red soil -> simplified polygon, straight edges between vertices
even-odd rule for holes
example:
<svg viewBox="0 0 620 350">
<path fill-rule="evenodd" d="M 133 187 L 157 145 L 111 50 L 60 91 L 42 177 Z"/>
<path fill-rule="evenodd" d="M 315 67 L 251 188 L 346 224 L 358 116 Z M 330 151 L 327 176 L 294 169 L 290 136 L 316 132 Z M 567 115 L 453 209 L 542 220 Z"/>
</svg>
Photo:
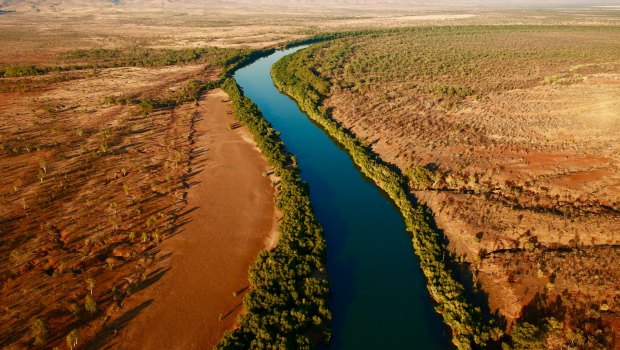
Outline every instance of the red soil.
<svg viewBox="0 0 620 350">
<path fill-rule="evenodd" d="M 241 309 L 242 298 L 248 285 L 248 268 L 266 245 L 274 223 L 273 191 L 268 177 L 262 176 L 268 165 L 252 142 L 248 131 L 243 127 L 230 131 L 226 125 L 235 121 L 229 114 L 231 107 L 224 92 L 216 90 L 207 94 L 198 111 L 201 115 L 196 124 L 196 140 L 190 187 L 188 197 L 188 220 L 181 232 L 163 243 L 161 256 L 170 258 L 159 264 L 152 273 L 154 277 L 161 276 L 160 281 L 130 300 L 131 305 L 123 305 L 125 310 L 141 310 L 119 333 L 109 344 L 109 348 L 136 349 L 208 349 L 216 345 L 226 329 L 232 328 Z M 110 323 L 123 327 L 122 316 Z M 240 291 L 237 296 L 232 296 L 235 291 Z M 139 305 L 149 305 L 142 310 Z"/>
</svg>

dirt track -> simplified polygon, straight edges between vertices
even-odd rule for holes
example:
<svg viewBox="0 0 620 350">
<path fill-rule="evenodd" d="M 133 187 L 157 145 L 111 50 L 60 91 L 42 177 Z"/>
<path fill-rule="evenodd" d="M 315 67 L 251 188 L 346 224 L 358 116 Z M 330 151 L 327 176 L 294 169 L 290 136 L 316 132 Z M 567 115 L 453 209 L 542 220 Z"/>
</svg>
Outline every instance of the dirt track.
<svg viewBox="0 0 620 350">
<path fill-rule="evenodd" d="M 225 329 L 232 327 L 241 308 L 243 293 L 234 298 L 233 293 L 247 287 L 247 269 L 267 242 L 274 223 L 273 191 L 269 178 L 261 176 L 268 165 L 251 141 L 248 131 L 243 128 L 229 130 L 227 124 L 235 121 L 228 113 L 231 109 L 224 91 L 216 90 L 207 94 L 198 109 L 200 116 L 197 121 L 188 202 L 188 221 L 177 235 L 165 241 L 161 254 L 165 259 L 149 277 L 162 279 L 130 300 L 131 305 L 124 305 L 126 314 L 111 322 L 123 328 L 110 343 L 110 348 L 129 349 L 204 349 L 213 347 L 221 337 Z M 128 316 L 127 310 L 137 310 L 137 314 Z M 132 320 L 122 320 L 126 315 Z"/>
</svg>

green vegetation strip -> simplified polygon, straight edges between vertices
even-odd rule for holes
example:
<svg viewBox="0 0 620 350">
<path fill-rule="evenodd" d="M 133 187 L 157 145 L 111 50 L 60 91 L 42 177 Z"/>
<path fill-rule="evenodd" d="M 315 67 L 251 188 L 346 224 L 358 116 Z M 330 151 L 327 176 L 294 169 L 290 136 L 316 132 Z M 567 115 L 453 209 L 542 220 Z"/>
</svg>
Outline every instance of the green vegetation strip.
<svg viewBox="0 0 620 350">
<path fill-rule="evenodd" d="M 242 302 L 246 312 L 240 316 L 238 328 L 227 332 L 216 349 L 310 349 L 329 342 L 331 313 L 327 306 L 329 291 L 325 262 L 326 247 L 322 228 L 313 214 L 306 184 L 301 180 L 294 158 L 286 149 L 278 134 L 264 118 L 256 105 L 244 95 L 234 80 L 230 78 L 222 85 L 232 102 L 236 119 L 249 129 L 263 154 L 274 168 L 274 175 L 279 178 L 276 197 L 276 206 L 284 214 L 279 229 L 280 234 L 277 246 L 273 250 L 261 252 L 249 273 L 250 290 Z"/>
<path fill-rule="evenodd" d="M 373 151 L 363 144 L 337 122 L 329 117 L 325 109 L 321 107 L 321 100 L 329 91 L 329 83 L 314 73 L 308 66 L 308 60 L 313 50 L 309 48 L 283 58 L 272 67 L 272 76 L 276 86 L 281 90 L 296 100 L 302 110 L 347 149 L 355 162 L 367 176 L 373 179 L 394 201 L 400 209 L 405 221 L 407 229 L 412 235 L 414 250 L 420 260 L 421 267 L 427 279 L 427 286 L 432 298 L 437 302 L 436 309 L 443 317 L 444 321 L 452 330 L 453 342 L 458 349 L 470 349 L 474 346 L 484 347 L 492 338 L 497 339 L 501 332 L 496 328 L 491 328 L 483 321 L 480 310 L 474 307 L 467 299 L 464 287 L 453 275 L 450 264 L 445 258 L 446 249 L 442 235 L 433 229 L 433 218 L 428 209 L 421 205 L 414 204 L 409 195 L 408 182 L 401 173 L 381 160 Z"/>
<path fill-rule="evenodd" d="M 70 64 L 53 66 L 39 66 L 24 64 L 15 64 L 0 66 L 0 78 L 32 76 L 55 72 L 90 69 L 128 67 L 160 67 L 199 62 L 206 60 L 209 66 L 224 68 L 224 75 L 265 54 L 273 52 L 273 49 L 258 50 L 244 49 L 226 49 L 214 47 L 175 49 L 128 48 L 124 49 L 103 49 L 99 48 L 86 50 L 79 50 L 60 54 L 59 59 L 64 62 L 74 62 Z"/>
<path fill-rule="evenodd" d="M 215 80 L 205 82 L 197 80 L 191 79 L 185 82 L 174 95 L 163 98 L 131 98 L 110 96 L 105 99 L 105 103 L 126 105 L 132 104 L 137 106 L 140 114 L 147 115 L 154 110 L 177 106 L 184 103 L 198 100 L 203 92 L 221 86 L 225 81 L 236 70 L 260 58 L 272 53 L 276 50 L 272 48 L 271 49 L 257 50 L 250 51 L 246 50 L 233 50 L 224 56 L 208 56 L 210 66 L 221 69 L 220 73 Z"/>
</svg>

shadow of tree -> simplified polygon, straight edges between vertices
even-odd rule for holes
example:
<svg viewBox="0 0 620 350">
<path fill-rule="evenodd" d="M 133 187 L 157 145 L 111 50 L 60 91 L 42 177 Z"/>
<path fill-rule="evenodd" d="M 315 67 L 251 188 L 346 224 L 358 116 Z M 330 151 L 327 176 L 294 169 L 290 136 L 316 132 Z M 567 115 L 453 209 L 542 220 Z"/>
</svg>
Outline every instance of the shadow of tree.
<svg viewBox="0 0 620 350">
<path fill-rule="evenodd" d="M 151 299 L 144 302 L 123 314 L 119 317 L 105 325 L 101 331 L 92 339 L 87 343 L 83 344 L 82 348 L 87 349 L 108 349 L 115 348 L 117 344 L 112 341 L 117 332 L 127 326 L 129 322 L 145 310 L 154 301 Z"/>
<path fill-rule="evenodd" d="M 136 293 L 150 286 L 160 280 L 171 268 L 164 269 L 162 268 L 158 268 L 150 273 L 147 277 L 146 279 L 139 283 L 133 293 Z"/>
</svg>

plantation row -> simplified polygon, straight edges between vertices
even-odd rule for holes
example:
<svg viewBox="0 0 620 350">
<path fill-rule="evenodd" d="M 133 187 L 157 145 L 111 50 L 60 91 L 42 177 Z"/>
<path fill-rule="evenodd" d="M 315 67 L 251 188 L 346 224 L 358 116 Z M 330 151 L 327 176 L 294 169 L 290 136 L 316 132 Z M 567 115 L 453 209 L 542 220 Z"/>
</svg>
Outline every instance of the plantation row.
<svg viewBox="0 0 620 350">
<path fill-rule="evenodd" d="M 497 339 L 500 335 L 500 331 L 485 324 L 479 311 L 467 300 L 463 286 L 453 277 L 451 267 L 444 259 L 446 248 L 442 236 L 433 229 L 431 213 L 421 205 L 414 205 L 408 194 L 408 181 L 398 171 L 384 163 L 381 159 L 329 116 L 320 105 L 322 96 L 328 91 L 328 82 L 315 74 L 308 66 L 307 62 L 313 50 L 307 49 L 285 57 L 275 64 L 272 69 L 272 77 L 277 87 L 295 99 L 299 105 L 312 119 L 318 123 L 334 138 L 344 146 L 357 164 L 367 176 L 371 177 L 393 199 L 400 209 L 405 219 L 407 230 L 412 234 L 414 250 L 420 259 L 421 267 L 427 279 L 427 285 L 431 295 L 437 303 L 436 309 L 443 317 L 445 322 L 452 330 L 454 344 L 460 349 L 470 349 L 474 346 L 484 346 L 492 339 Z"/>
<path fill-rule="evenodd" d="M 325 262 L 325 243 L 322 229 L 313 214 L 306 184 L 300 178 L 292 156 L 286 149 L 278 134 L 264 118 L 256 105 L 244 95 L 233 79 L 227 79 L 223 85 L 232 102 L 236 119 L 249 129 L 262 153 L 273 167 L 275 175 L 279 177 L 276 206 L 283 213 L 278 244 L 273 250 L 261 252 L 249 273 L 250 290 L 244 299 L 243 304 L 247 312 L 240 316 L 238 329 L 226 332 L 217 349 L 310 349 L 328 342 L 330 337 L 329 323 L 332 317 L 327 307 L 329 290 Z"/>
</svg>

